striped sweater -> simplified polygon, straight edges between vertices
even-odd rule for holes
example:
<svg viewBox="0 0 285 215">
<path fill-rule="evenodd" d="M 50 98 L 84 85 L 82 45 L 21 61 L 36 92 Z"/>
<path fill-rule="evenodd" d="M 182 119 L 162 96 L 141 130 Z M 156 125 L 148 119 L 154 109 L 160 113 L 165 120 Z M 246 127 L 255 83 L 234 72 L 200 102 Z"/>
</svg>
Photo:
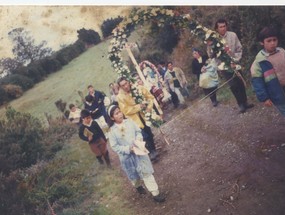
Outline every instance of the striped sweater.
<svg viewBox="0 0 285 215">
<path fill-rule="evenodd" d="M 269 99 L 276 105 L 281 105 L 285 104 L 285 97 L 283 89 L 285 85 L 285 51 L 281 48 L 277 48 L 275 54 L 269 54 L 262 50 L 258 53 L 251 67 L 252 84 L 254 88 L 257 97 L 260 102 L 263 102 Z"/>
</svg>

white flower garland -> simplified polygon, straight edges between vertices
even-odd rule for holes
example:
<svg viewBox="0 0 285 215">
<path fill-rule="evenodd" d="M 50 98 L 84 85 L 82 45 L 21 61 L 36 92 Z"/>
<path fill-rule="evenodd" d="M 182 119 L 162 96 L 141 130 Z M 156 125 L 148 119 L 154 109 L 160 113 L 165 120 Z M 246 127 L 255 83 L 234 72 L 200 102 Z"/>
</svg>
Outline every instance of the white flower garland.
<svg viewBox="0 0 285 215">
<path fill-rule="evenodd" d="M 224 42 L 218 38 L 217 33 L 197 23 L 196 21 L 192 20 L 189 14 L 184 15 L 180 15 L 176 13 L 172 10 L 158 7 L 151 7 L 146 9 L 136 9 L 116 27 L 113 31 L 113 38 L 110 43 L 109 52 L 108 56 L 110 60 L 115 71 L 119 76 L 123 76 L 132 82 L 132 88 L 131 86 L 132 95 L 138 105 L 139 104 L 146 102 L 130 74 L 130 70 L 124 63 L 122 59 L 121 52 L 127 43 L 127 39 L 130 34 L 132 28 L 139 24 L 142 24 L 146 21 L 152 20 L 152 21 L 156 22 L 159 27 L 164 26 L 165 23 L 172 24 L 179 28 L 189 28 L 191 31 L 191 33 L 197 36 L 205 42 L 210 40 L 212 42 L 211 46 L 213 54 L 219 59 L 231 70 L 230 64 L 235 61 L 224 51 Z M 154 112 L 150 113 L 145 113 L 146 119 L 146 123 L 148 126 L 153 125 L 157 127 L 161 125 L 162 121 L 158 120 L 157 116 Z"/>
</svg>

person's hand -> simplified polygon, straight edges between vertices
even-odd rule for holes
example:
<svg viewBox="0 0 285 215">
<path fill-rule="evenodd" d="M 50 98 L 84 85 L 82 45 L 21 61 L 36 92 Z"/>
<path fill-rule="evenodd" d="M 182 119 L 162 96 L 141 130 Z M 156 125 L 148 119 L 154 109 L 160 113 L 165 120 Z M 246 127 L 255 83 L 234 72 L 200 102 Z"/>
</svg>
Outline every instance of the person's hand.
<svg viewBox="0 0 285 215">
<path fill-rule="evenodd" d="M 231 63 L 231 67 L 232 69 L 236 69 L 236 64 L 232 62 Z"/>
<path fill-rule="evenodd" d="M 210 46 L 213 44 L 213 41 L 208 39 L 207 41 L 206 39 L 206 43 L 209 47 Z"/>
<path fill-rule="evenodd" d="M 147 105 L 143 103 L 141 104 L 140 105 L 140 106 L 142 110 L 146 109 Z"/>
<path fill-rule="evenodd" d="M 151 113 L 152 109 L 150 108 L 146 108 L 146 112 Z"/>
<path fill-rule="evenodd" d="M 130 153 L 134 153 L 134 145 L 131 145 L 130 148 Z"/>
<path fill-rule="evenodd" d="M 271 107 L 273 104 L 271 100 L 269 99 L 267 99 L 264 103 L 265 106 L 267 107 Z"/>
<path fill-rule="evenodd" d="M 206 72 L 206 67 L 204 65 L 201 69 L 202 74 L 203 73 Z"/>
<path fill-rule="evenodd" d="M 227 54 L 230 50 L 229 46 L 227 45 L 226 46 L 225 44 L 224 49 Z"/>
<path fill-rule="evenodd" d="M 93 135 L 91 136 L 92 135 L 88 136 L 88 140 L 89 142 L 93 139 Z"/>
</svg>

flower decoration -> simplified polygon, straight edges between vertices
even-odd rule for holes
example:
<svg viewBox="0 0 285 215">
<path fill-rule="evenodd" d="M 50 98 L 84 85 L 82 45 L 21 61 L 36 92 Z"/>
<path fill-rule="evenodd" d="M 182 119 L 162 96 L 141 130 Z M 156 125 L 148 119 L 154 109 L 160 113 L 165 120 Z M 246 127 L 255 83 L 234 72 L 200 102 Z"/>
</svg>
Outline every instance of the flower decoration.
<svg viewBox="0 0 285 215">
<path fill-rule="evenodd" d="M 235 72 L 231 69 L 230 64 L 235 61 L 226 52 L 224 46 L 225 43 L 219 37 L 216 32 L 209 29 L 203 26 L 191 18 L 190 14 L 183 14 L 181 15 L 176 12 L 172 10 L 161 7 L 150 7 L 145 9 L 136 8 L 131 11 L 130 15 L 121 22 L 113 31 L 113 39 L 111 40 L 109 49 L 108 56 L 115 71 L 119 76 L 123 76 L 130 80 L 132 84 L 131 91 L 136 103 L 140 104 L 146 101 L 145 100 L 142 95 L 137 86 L 134 79 L 131 77 L 129 68 L 125 65 L 120 54 L 120 53 L 124 48 L 127 44 L 127 39 L 130 35 L 131 31 L 138 25 L 141 25 L 150 20 L 154 22 L 161 27 L 165 25 L 165 23 L 173 25 L 179 29 L 185 29 L 189 28 L 193 34 L 205 42 L 209 41 L 212 43 L 207 43 L 211 48 L 212 54 L 224 63 L 223 65 L 229 68 L 230 71 Z M 158 119 L 156 114 L 152 113 L 146 113 L 145 111 L 146 123 L 147 125 L 151 125 L 158 127 L 162 124 L 162 121 Z"/>
</svg>

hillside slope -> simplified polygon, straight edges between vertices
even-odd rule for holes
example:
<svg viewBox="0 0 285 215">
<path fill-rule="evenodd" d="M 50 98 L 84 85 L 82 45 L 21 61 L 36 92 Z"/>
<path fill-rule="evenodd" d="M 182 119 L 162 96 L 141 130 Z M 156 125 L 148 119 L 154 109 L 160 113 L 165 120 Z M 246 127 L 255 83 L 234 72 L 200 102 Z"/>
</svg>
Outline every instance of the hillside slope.
<svg viewBox="0 0 285 215">
<path fill-rule="evenodd" d="M 23 96 L 13 101 L 8 104 L 19 111 L 28 112 L 42 119 L 44 118 L 44 111 L 55 116 L 59 114 L 55 105 L 55 101 L 61 99 L 69 104 L 76 102 L 76 100 L 80 101 L 80 96 L 78 95 L 78 91 L 82 91 L 85 95 L 87 92 L 87 85 L 92 84 L 97 89 L 103 91 L 108 94 L 108 84 L 116 79 L 117 75 L 113 70 L 110 62 L 107 56 L 109 41 L 105 41 L 91 48 L 65 66 L 62 70 L 50 75 L 43 81 L 37 84 L 31 89 L 25 92 Z M 4 108 L 0 109 L 0 115 L 3 116 Z"/>
</svg>

